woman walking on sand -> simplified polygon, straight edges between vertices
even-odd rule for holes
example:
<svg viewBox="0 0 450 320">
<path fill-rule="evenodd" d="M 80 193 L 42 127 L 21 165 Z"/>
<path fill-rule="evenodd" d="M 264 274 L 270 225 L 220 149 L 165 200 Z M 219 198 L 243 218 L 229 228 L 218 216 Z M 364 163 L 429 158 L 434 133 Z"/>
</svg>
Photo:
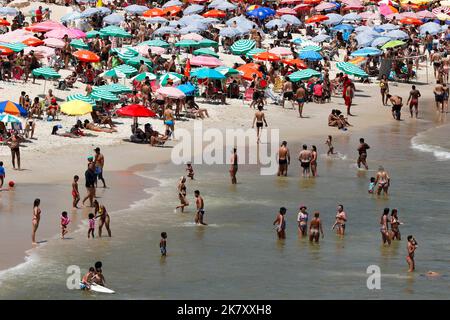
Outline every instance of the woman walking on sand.
<svg viewBox="0 0 450 320">
<path fill-rule="evenodd" d="M 33 209 L 32 228 L 32 244 L 35 245 L 37 244 L 35 237 L 36 236 L 36 232 L 39 226 L 41 211 L 40 207 L 39 209 L 40 203 L 40 199 L 36 199 L 34 200 Z"/>
</svg>

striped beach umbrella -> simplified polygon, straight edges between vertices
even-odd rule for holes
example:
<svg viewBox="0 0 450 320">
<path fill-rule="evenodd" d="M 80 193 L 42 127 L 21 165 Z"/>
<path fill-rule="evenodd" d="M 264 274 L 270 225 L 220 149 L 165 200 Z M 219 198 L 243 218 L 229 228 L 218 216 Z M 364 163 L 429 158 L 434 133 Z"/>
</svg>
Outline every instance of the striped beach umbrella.
<svg viewBox="0 0 450 320">
<path fill-rule="evenodd" d="M 300 70 L 293 73 L 288 76 L 291 81 L 293 82 L 297 82 L 301 80 L 307 80 L 313 77 L 320 77 L 321 73 L 315 70 L 311 69 L 303 69 L 305 70 Z"/>
<path fill-rule="evenodd" d="M 98 35 L 100 36 L 104 36 L 103 34 L 97 31 L 94 30 L 86 32 L 86 38 L 89 39 L 94 38 Z"/>
<path fill-rule="evenodd" d="M 323 58 L 318 52 L 310 50 L 306 51 L 301 51 L 299 55 L 299 58 L 303 60 L 307 60 L 314 61 L 322 60 Z"/>
<path fill-rule="evenodd" d="M 79 116 L 87 114 L 92 112 L 93 108 L 92 109 L 92 104 L 89 103 L 81 100 L 70 100 L 72 101 L 65 102 L 61 104 L 61 112 L 67 115 Z"/>
<path fill-rule="evenodd" d="M 147 76 L 150 80 L 155 80 L 157 78 L 155 74 L 148 72 L 144 72 L 139 74 L 132 79 L 135 81 L 140 81 L 138 82 L 144 81 Z"/>
<path fill-rule="evenodd" d="M 78 49 L 87 49 L 90 47 L 80 39 L 75 39 L 70 42 L 70 46 L 71 46 Z"/>
<path fill-rule="evenodd" d="M 223 66 L 218 66 L 220 67 L 216 67 L 215 70 L 221 73 L 226 76 L 237 75 L 239 75 L 239 71 L 235 69 L 229 67 Z"/>
<path fill-rule="evenodd" d="M 315 45 L 310 45 L 303 47 L 300 51 L 300 52 L 309 51 L 314 51 L 318 52 L 322 50 L 323 49 L 319 46 Z"/>
<path fill-rule="evenodd" d="M 37 76 L 41 76 L 45 78 L 46 79 L 56 79 L 61 77 L 61 75 L 56 71 L 52 68 L 48 67 L 39 67 L 41 68 L 34 69 L 32 72 L 33 75 Z"/>
<path fill-rule="evenodd" d="M 16 118 L 16 117 L 9 114 L 3 113 L 5 114 L 0 114 L 0 122 L 7 123 L 21 123 L 20 119 Z"/>
<path fill-rule="evenodd" d="M 94 89 L 91 95 L 91 96 L 93 99 L 102 101 L 107 102 L 119 102 L 119 98 L 117 96 L 110 92 L 103 90 L 98 90 Z"/>
<path fill-rule="evenodd" d="M 204 48 L 201 48 L 196 50 L 192 53 L 195 55 L 201 55 L 212 56 L 218 58 L 219 58 L 219 55 L 212 50 Z"/>
<path fill-rule="evenodd" d="M 132 35 L 122 28 L 115 26 L 112 25 L 112 26 L 105 27 L 99 30 L 100 33 L 107 36 L 113 37 L 117 37 L 121 38 L 132 37 L 130 36 Z"/>
<path fill-rule="evenodd" d="M 218 42 L 208 39 L 204 38 L 198 42 L 198 47 L 203 48 L 214 47 L 218 47 Z"/>
<path fill-rule="evenodd" d="M 110 52 L 115 53 L 117 53 L 117 56 L 121 59 L 125 61 L 126 61 L 138 55 L 138 52 L 129 48 L 113 48 L 115 49 L 111 49 Z"/>
<path fill-rule="evenodd" d="M 20 42 L 15 42 L 17 43 L 0 43 L 0 46 L 8 48 L 15 52 L 19 52 L 23 50 L 28 46 Z"/>
<path fill-rule="evenodd" d="M 166 48 L 170 47 L 169 43 L 168 43 L 164 41 L 159 39 L 154 39 L 156 40 L 151 40 L 145 41 L 139 44 L 140 45 L 146 45 L 155 47 L 159 47 Z"/>
<path fill-rule="evenodd" d="M 91 96 L 86 96 L 82 94 L 78 93 L 80 94 L 76 94 L 70 95 L 66 98 L 67 101 L 78 100 L 86 102 L 92 105 L 94 105 L 96 104 L 95 100 L 90 97 Z"/>
<path fill-rule="evenodd" d="M 354 64 L 347 62 L 338 62 L 336 65 L 338 69 L 349 75 L 353 75 L 359 77 L 368 77 L 368 75 L 365 71 L 358 67 Z"/>
<path fill-rule="evenodd" d="M 245 54 L 248 57 L 252 57 L 256 54 L 258 54 L 266 51 L 266 50 L 259 48 L 256 48 L 252 49 Z"/>
<path fill-rule="evenodd" d="M 126 74 L 120 71 L 115 69 L 110 69 L 112 70 L 105 71 L 102 75 L 103 77 L 112 78 L 117 78 L 117 79 L 121 78 L 125 78 L 127 77 Z"/>
<path fill-rule="evenodd" d="M 176 73 L 172 72 L 168 72 L 168 73 L 162 75 L 159 79 L 161 86 L 163 86 L 167 85 L 169 79 L 171 79 L 172 80 L 174 84 L 176 84 L 180 83 L 183 76 L 183 75 Z"/>
<path fill-rule="evenodd" d="M 234 43 L 230 48 L 232 53 L 237 55 L 244 54 L 251 50 L 252 49 L 256 46 L 256 42 L 252 40 L 249 40 L 245 39 L 243 40 L 239 40 Z"/>
<path fill-rule="evenodd" d="M 138 70 L 135 68 L 131 66 L 124 64 L 123 64 L 114 68 L 114 69 L 119 71 L 123 73 L 128 77 L 134 76 L 134 75 L 138 73 Z"/>
<path fill-rule="evenodd" d="M 17 115 L 26 116 L 27 114 L 27 110 L 17 103 L 15 103 L 9 100 L 4 101 L 0 102 L 0 113 L 5 113 L 13 115 Z"/>
<path fill-rule="evenodd" d="M 152 65 L 152 61 L 140 55 L 138 55 L 126 61 L 126 64 L 137 68 L 140 66 L 140 62 L 143 61 L 145 65 L 146 65 L 151 69 L 153 69 Z"/>
<path fill-rule="evenodd" d="M 198 42 L 197 41 L 185 39 L 186 40 L 181 40 L 176 43 L 175 44 L 176 47 L 180 47 L 185 48 L 198 46 Z"/>
<path fill-rule="evenodd" d="M 107 91 L 111 93 L 116 94 L 129 93 L 133 91 L 132 89 L 122 84 L 116 83 L 112 83 L 114 84 L 105 85 L 97 87 L 96 88 L 97 91 Z"/>
</svg>

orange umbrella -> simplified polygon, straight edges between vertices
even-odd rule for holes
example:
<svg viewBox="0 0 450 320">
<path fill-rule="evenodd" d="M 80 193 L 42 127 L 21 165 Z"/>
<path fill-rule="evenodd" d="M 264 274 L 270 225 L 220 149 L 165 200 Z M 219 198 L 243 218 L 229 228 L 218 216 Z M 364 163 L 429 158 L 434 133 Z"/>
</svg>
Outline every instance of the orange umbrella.
<svg viewBox="0 0 450 320">
<path fill-rule="evenodd" d="M 415 18 L 411 18 L 407 17 L 408 18 L 404 18 L 399 21 L 403 24 L 417 25 L 421 25 L 424 23 L 420 20 Z"/>
<path fill-rule="evenodd" d="M 0 25 L 3 26 L 9 26 L 10 24 L 5 18 L 0 20 Z"/>
<path fill-rule="evenodd" d="M 13 54 L 13 50 L 9 49 L 10 48 L 0 46 L 0 55 L 8 55 Z"/>
<path fill-rule="evenodd" d="M 315 23 L 324 21 L 329 19 L 329 17 L 324 15 L 315 15 L 311 17 L 305 20 L 307 21 L 304 22 L 309 23 Z"/>
<path fill-rule="evenodd" d="M 143 13 L 143 16 L 146 17 L 153 17 L 164 16 L 166 15 L 164 11 L 162 9 L 158 8 L 154 8 L 149 10 L 148 10 Z"/>
<path fill-rule="evenodd" d="M 44 41 L 41 40 L 37 38 L 33 37 L 27 39 L 23 41 L 22 42 L 22 43 L 28 46 L 31 46 L 36 47 L 44 44 Z"/>
<path fill-rule="evenodd" d="M 258 60 L 271 61 L 279 61 L 280 59 L 280 57 L 272 53 L 268 52 L 263 52 L 253 55 L 253 58 Z"/>
<path fill-rule="evenodd" d="M 321 0 L 304 0 L 303 2 L 304 4 L 315 5 L 319 4 L 319 3 L 323 1 Z"/>
<path fill-rule="evenodd" d="M 204 17 L 207 18 L 224 18 L 226 15 L 227 14 L 223 11 L 215 9 L 213 9 L 203 14 Z"/>
<path fill-rule="evenodd" d="M 162 10 L 165 14 L 165 15 L 169 14 L 171 16 L 175 16 L 182 11 L 182 8 L 179 6 L 170 6 Z"/>
<path fill-rule="evenodd" d="M 262 74 L 259 70 L 258 72 L 259 65 L 254 63 L 251 63 L 244 65 L 237 68 L 237 69 L 240 73 L 242 78 L 246 80 L 253 80 L 253 75 L 257 74 L 255 75 L 258 77 L 262 77 Z"/>
<path fill-rule="evenodd" d="M 306 64 L 305 64 L 303 60 L 296 58 L 298 59 L 285 59 L 280 62 L 282 62 L 288 65 L 298 67 L 296 68 L 302 69 L 306 69 L 308 68 Z"/>
<path fill-rule="evenodd" d="M 77 58 L 77 59 L 83 62 L 98 62 L 100 61 L 100 57 L 94 53 L 90 51 L 86 50 L 79 50 L 72 54 Z"/>
</svg>

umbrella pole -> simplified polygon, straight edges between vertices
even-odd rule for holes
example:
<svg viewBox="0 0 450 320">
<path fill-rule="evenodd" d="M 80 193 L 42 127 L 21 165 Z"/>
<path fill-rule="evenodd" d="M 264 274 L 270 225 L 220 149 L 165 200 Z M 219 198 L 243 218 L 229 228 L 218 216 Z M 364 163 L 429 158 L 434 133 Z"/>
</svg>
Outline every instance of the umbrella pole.
<svg viewBox="0 0 450 320">
<path fill-rule="evenodd" d="M 46 78 L 44 78 L 44 94 L 45 96 L 46 82 Z"/>
</svg>

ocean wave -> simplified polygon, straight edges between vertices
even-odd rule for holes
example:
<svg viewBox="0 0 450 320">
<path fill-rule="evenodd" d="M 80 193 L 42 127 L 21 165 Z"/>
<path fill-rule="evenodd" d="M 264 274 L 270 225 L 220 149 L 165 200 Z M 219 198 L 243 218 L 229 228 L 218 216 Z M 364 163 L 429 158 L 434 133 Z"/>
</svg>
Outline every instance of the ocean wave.
<svg viewBox="0 0 450 320">
<path fill-rule="evenodd" d="M 421 142 L 422 136 L 423 138 L 423 133 L 421 133 L 411 139 L 411 147 L 412 149 L 427 153 L 432 153 L 434 157 L 438 160 L 443 161 L 450 160 L 450 150 L 449 150 L 437 145 L 428 144 Z"/>
</svg>

